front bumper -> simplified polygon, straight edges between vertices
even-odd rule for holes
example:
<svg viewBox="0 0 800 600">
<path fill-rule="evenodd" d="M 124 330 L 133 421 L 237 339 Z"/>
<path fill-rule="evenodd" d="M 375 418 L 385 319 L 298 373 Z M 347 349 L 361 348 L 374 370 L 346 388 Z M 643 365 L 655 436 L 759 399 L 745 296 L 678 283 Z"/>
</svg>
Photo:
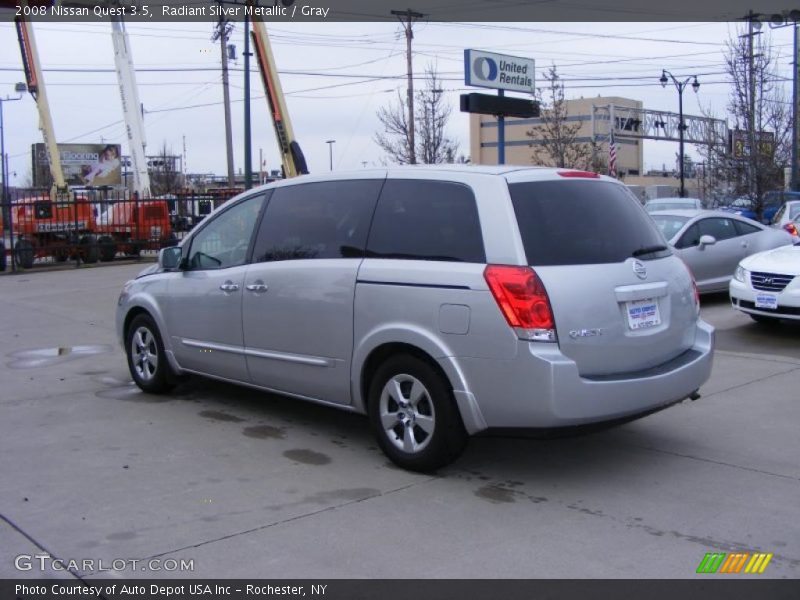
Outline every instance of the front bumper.
<svg viewBox="0 0 800 600">
<path fill-rule="evenodd" d="M 777 297 L 778 308 L 774 310 L 755 307 L 756 297 L 760 292 L 754 289 L 747 283 L 732 279 L 729 288 L 731 303 L 734 308 L 742 312 L 753 315 L 785 319 L 800 320 L 800 285 L 795 278 L 781 293 L 767 292 Z"/>
</svg>

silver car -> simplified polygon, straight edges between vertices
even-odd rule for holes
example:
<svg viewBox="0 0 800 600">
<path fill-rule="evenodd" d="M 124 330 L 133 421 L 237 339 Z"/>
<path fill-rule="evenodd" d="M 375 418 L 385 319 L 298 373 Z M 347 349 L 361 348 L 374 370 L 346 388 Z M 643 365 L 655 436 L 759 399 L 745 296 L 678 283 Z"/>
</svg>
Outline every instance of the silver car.
<svg viewBox="0 0 800 600">
<path fill-rule="evenodd" d="M 693 274 L 700 293 L 727 291 L 729 283 L 739 262 L 746 256 L 792 243 L 792 238 L 787 232 L 771 228 L 746 218 L 734 215 L 728 212 L 704 210 L 673 210 L 653 212 L 651 216 L 677 254 L 687 265 Z"/>
<path fill-rule="evenodd" d="M 662 198 L 650 200 L 645 203 L 645 209 L 650 213 L 663 210 L 688 209 L 701 209 L 703 208 L 701 200 L 694 198 L 672 197 L 665 198 Z"/>
<path fill-rule="evenodd" d="M 433 168 L 410 167 L 301 177 L 275 183 L 241 194 L 208 217 L 178 247 L 162 250 L 159 262 L 123 287 L 115 321 L 133 379 L 145 392 L 167 393 L 180 375 L 190 373 L 242 384 L 367 415 L 381 448 L 397 465 L 427 472 L 457 458 L 470 435 L 489 429 L 566 427 L 634 418 L 693 396 L 710 375 L 714 330 L 699 318 L 699 304 L 689 271 L 670 249 L 635 197 L 620 182 L 591 173 L 550 168 L 441 166 Z"/>
</svg>

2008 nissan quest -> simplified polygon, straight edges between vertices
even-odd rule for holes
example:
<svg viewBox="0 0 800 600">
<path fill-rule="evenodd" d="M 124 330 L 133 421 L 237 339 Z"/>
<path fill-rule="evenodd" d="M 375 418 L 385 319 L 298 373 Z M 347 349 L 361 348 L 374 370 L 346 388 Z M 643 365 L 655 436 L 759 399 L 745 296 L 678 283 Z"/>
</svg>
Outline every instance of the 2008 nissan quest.
<svg viewBox="0 0 800 600">
<path fill-rule="evenodd" d="M 116 324 L 134 381 L 146 393 L 167 393 L 181 374 L 195 373 L 367 414 L 381 448 L 397 465 L 414 470 L 432 470 L 451 462 L 462 452 L 469 435 L 491 428 L 556 428 L 635 417 L 694 396 L 711 372 L 714 329 L 699 318 L 699 300 L 688 268 L 671 253 L 657 228 L 624 184 L 593 173 L 548 168 L 439 166 L 395 168 L 299 177 L 246 192 L 207 217 L 178 247 L 161 250 L 158 263 L 125 285 L 119 298 Z"/>
</svg>

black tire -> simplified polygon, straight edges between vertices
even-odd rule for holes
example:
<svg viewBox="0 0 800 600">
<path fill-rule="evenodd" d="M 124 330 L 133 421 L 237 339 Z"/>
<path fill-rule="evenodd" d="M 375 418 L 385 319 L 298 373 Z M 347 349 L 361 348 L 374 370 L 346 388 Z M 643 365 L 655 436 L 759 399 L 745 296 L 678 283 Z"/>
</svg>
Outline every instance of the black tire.
<svg viewBox="0 0 800 600">
<path fill-rule="evenodd" d="M 438 371 L 425 361 L 413 356 L 404 354 L 390 357 L 378 368 L 369 385 L 368 400 L 368 410 L 370 422 L 379 445 L 385 454 L 398 466 L 413 471 L 430 472 L 449 464 L 462 453 L 468 438 L 449 383 Z M 396 398 L 398 386 L 404 405 Z M 416 392 L 411 393 L 419 383 L 423 387 Z"/>
<path fill-rule="evenodd" d="M 127 248 L 125 252 L 126 256 L 131 257 L 139 257 L 141 253 L 141 242 L 131 241 L 127 244 Z"/>
<path fill-rule="evenodd" d="M 32 242 L 25 239 L 21 239 L 16 242 L 15 249 L 15 255 L 17 264 L 24 269 L 29 269 L 33 267 L 35 254 Z"/>
<path fill-rule="evenodd" d="M 0 272 L 4 272 L 6 269 L 7 260 L 5 247 L 4 242 L 0 239 Z M 0 235 L 2 235 L 2 231 L 0 231 Z"/>
<path fill-rule="evenodd" d="M 99 253 L 99 259 L 103 262 L 110 262 L 114 260 L 117 250 L 116 244 L 112 237 L 104 235 L 98 239 Z"/>
<path fill-rule="evenodd" d="M 125 336 L 125 344 L 128 367 L 134 381 L 140 389 L 148 393 L 157 394 L 163 394 L 172 390 L 174 386 L 174 375 L 168 363 L 160 333 L 153 319 L 148 314 L 140 314 L 131 321 Z"/>
<path fill-rule="evenodd" d="M 179 240 L 177 236 L 174 232 L 171 232 L 168 237 L 162 240 L 162 248 L 173 247 L 179 245 Z"/>
<path fill-rule="evenodd" d="M 81 237 L 79 243 L 79 254 L 84 263 L 89 264 L 93 264 L 97 262 L 99 258 L 99 250 L 97 240 L 94 235 L 86 235 Z"/>
</svg>

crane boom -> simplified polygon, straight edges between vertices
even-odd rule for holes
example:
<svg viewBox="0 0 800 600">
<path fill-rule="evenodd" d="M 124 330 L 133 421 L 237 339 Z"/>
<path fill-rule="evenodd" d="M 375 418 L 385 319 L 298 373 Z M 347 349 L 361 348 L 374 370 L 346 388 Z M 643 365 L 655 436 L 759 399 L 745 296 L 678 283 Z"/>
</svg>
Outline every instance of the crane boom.
<svg viewBox="0 0 800 600">
<path fill-rule="evenodd" d="M 258 19 L 254 19 L 252 37 L 261 74 L 280 151 L 285 177 L 291 177 L 308 173 L 306 162 L 299 144 L 295 139 L 284 96 L 275 64 L 270 42 L 264 23 Z"/>
<path fill-rule="evenodd" d="M 133 176 L 133 189 L 141 198 L 150 194 L 150 181 L 145 153 L 146 141 L 144 125 L 130 46 L 124 22 L 121 17 L 111 17 L 115 65 L 117 74 L 128 143 L 131 155 L 131 165 Z"/>
<path fill-rule="evenodd" d="M 66 191 L 67 186 L 63 171 L 56 141 L 53 123 L 44 82 L 41 71 L 36 43 L 32 25 L 22 17 L 16 17 L 15 20 L 20 48 L 27 82 L 28 89 L 36 102 L 40 120 L 39 124 L 48 157 L 49 167 L 54 187 L 50 194 L 55 197 L 56 193 Z"/>
</svg>

